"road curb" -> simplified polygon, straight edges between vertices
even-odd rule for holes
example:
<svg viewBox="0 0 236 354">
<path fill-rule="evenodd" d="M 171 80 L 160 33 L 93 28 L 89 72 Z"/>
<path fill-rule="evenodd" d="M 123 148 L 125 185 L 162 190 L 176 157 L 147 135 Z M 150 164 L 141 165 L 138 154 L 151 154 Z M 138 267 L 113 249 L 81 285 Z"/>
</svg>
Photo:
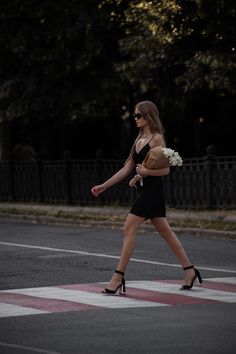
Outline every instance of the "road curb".
<svg viewBox="0 0 236 354">
<path fill-rule="evenodd" d="M 106 228 L 121 229 L 123 228 L 123 222 L 119 221 L 110 221 L 104 220 L 104 221 L 76 219 L 70 218 L 64 218 L 52 216 L 36 215 L 38 216 L 22 214 L 1 213 L 0 211 L 0 217 L 13 220 L 20 222 L 26 222 L 38 224 L 60 225 L 65 226 L 96 227 Z M 173 231 L 178 235 L 189 235 L 199 237 L 210 237 L 224 239 L 229 239 L 236 240 L 236 232 L 232 231 L 219 230 L 199 228 L 179 227 L 172 227 Z M 146 222 L 138 229 L 142 232 L 147 231 L 155 231 L 154 226 Z"/>
</svg>

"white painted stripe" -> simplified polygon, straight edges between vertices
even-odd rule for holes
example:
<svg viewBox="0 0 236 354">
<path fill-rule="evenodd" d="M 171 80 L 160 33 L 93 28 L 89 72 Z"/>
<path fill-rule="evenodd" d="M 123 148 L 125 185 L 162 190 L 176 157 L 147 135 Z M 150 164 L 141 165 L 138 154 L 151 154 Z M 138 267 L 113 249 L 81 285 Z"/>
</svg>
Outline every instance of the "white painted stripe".
<svg viewBox="0 0 236 354">
<path fill-rule="evenodd" d="M 99 253 L 94 253 L 85 251 L 81 251 L 64 249 L 54 248 L 48 247 L 38 246 L 23 244 L 4 242 L 0 242 L 0 245 L 3 245 L 13 247 L 20 247 L 34 249 L 38 249 L 47 251 L 60 252 L 76 254 L 84 255 L 85 256 L 91 256 L 105 258 L 115 259 L 119 259 L 121 257 L 119 256 L 111 255 Z M 178 264 L 165 263 L 165 262 L 152 261 L 134 258 L 131 258 L 130 261 L 132 262 L 136 262 L 140 263 L 157 265 L 162 266 L 166 266 L 173 267 L 182 268 L 182 266 Z M 236 274 L 236 270 L 226 269 L 222 268 L 202 267 L 198 266 L 197 268 L 203 270 L 221 272 L 228 273 L 232 273 Z"/>
<path fill-rule="evenodd" d="M 222 277 L 220 278 L 208 278 L 206 279 L 212 282 L 221 283 L 231 284 L 236 285 L 236 277 Z"/>
<path fill-rule="evenodd" d="M 4 303 L 1 303 L 0 301 L 0 318 L 2 317 L 21 316 L 29 315 L 40 314 L 49 313 L 49 312 L 36 309 L 22 306 Z"/>
<path fill-rule="evenodd" d="M 46 350 L 38 348 L 26 346 L 19 345 L 8 343 L 0 342 L 0 346 L 5 347 L 13 348 L 17 349 L 21 349 L 32 352 L 48 354 L 61 354 L 61 353 L 53 351 Z"/>
<path fill-rule="evenodd" d="M 236 293 L 225 291 L 207 289 L 203 287 L 198 287 L 200 288 L 194 287 L 192 290 L 180 291 L 177 284 L 172 284 L 164 283 L 157 281 L 158 282 L 148 281 L 127 281 L 127 287 L 135 288 L 145 290 L 157 291 L 165 293 L 188 296 L 196 298 L 212 300 L 216 300 L 221 302 L 234 303 L 236 302 Z"/>
<path fill-rule="evenodd" d="M 55 299 L 75 302 L 78 303 L 97 306 L 97 307 L 116 308 L 126 308 L 145 307 L 149 307 L 170 306 L 165 304 L 155 302 L 138 300 L 126 297 L 127 296 L 112 296 L 84 291 L 67 289 L 60 288 L 54 287 L 42 287 L 38 288 L 20 289 L 5 290 L 1 292 L 14 293 L 43 298 L 50 299 Z"/>
</svg>

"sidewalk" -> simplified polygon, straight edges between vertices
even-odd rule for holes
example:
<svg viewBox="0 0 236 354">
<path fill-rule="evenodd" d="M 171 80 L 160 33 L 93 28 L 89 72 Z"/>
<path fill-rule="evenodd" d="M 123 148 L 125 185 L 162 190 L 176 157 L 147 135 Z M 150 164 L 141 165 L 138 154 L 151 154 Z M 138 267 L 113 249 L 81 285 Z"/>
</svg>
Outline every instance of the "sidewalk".
<svg viewBox="0 0 236 354">
<path fill-rule="evenodd" d="M 90 227 L 88 226 L 111 227 L 122 228 L 127 214 L 130 208 L 102 207 L 84 207 L 76 205 L 72 206 L 67 205 L 24 203 L 20 203 L 0 202 L 0 216 L 3 217 L 13 218 L 18 220 L 44 224 L 44 223 L 51 224 L 76 225 Z M 175 232 L 179 234 L 188 234 L 200 236 L 210 236 L 236 239 L 236 210 L 195 211 L 167 209 L 167 216 L 170 224 Z M 150 229 L 154 229 L 149 220 L 142 225 L 141 230 Z"/>
</svg>

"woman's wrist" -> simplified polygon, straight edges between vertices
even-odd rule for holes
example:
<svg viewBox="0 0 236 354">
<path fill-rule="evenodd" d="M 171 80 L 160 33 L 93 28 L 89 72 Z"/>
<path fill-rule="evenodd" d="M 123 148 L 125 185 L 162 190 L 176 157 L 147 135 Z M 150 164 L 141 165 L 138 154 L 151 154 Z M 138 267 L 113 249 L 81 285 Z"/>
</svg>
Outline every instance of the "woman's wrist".
<svg viewBox="0 0 236 354">
<path fill-rule="evenodd" d="M 110 187 L 110 186 L 106 184 L 110 184 L 106 182 L 105 181 L 102 185 L 101 183 L 101 186 L 103 190 L 104 191 Z"/>
<path fill-rule="evenodd" d="M 149 170 L 146 168 L 145 167 L 144 173 L 142 177 L 147 177 L 149 174 Z"/>
</svg>

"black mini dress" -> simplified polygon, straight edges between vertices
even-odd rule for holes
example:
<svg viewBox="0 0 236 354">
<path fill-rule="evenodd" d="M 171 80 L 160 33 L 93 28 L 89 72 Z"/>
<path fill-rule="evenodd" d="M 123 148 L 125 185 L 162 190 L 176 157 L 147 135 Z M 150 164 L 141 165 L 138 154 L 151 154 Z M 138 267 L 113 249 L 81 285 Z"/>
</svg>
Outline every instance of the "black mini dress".
<svg viewBox="0 0 236 354">
<path fill-rule="evenodd" d="M 131 209 L 130 213 L 143 218 L 147 219 L 151 219 L 155 217 L 166 217 L 165 198 L 164 196 L 163 181 L 161 176 L 148 176 L 143 178 L 143 185 L 142 187 L 138 181 L 136 184 L 139 194 L 132 208 Z M 133 160 L 136 165 L 142 163 L 151 147 L 148 142 L 138 153 L 134 149 Z"/>
</svg>

